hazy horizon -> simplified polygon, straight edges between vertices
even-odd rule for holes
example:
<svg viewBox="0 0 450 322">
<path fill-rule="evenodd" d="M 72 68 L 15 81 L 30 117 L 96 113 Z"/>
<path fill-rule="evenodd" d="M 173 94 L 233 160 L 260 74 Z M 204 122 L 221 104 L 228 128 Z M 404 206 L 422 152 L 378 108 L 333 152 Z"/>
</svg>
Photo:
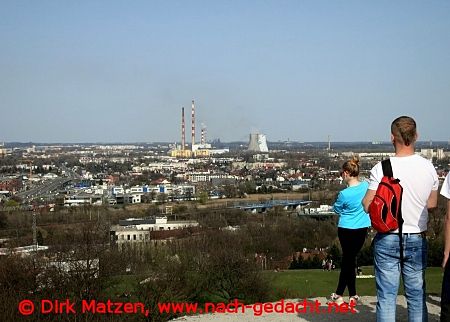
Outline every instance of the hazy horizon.
<svg viewBox="0 0 450 322">
<path fill-rule="evenodd" d="M 15 144 L 24 145 L 30 144 L 45 145 L 116 145 L 161 144 L 180 144 L 180 141 L 171 142 L 169 141 L 126 141 L 104 142 L 100 141 L 70 142 L 58 142 L 18 141 L 0 141 L 0 144 L 11 145 Z M 383 145 L 391 145 L 391 141 L 330 141 L 331 145 L 335 144 L 336 145 L 347 144 L 354 145 L 358 144 Z M 275 141 L 269 141 L 268 139 L 267 144 L 274 144 L 322 144 L 327 145 L 329 141 L 281 141 L 283 140 Z M 422 141 L 420 140 L 415 143 L 420 146 L 427 145 L 435 146 L 450 145 L 450 140 L 440 140 L 432 141 L 434 140 Z M 249 140 L 237 141 L 224 141 L 220 140 L 220 144 L 248 144 Z M 190 147 L 190 141 L 185 143 Z M 212 143 L 211 141 L 207 143 Z"/>
</svg>

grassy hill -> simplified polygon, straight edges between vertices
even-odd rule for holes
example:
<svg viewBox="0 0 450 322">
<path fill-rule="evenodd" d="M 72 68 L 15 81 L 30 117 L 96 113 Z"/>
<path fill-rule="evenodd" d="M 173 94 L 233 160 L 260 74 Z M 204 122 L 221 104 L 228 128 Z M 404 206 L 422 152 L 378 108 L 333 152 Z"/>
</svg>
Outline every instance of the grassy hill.
<svg viewBox="0 0 450 322">
<path fill-rule="evenodd" d="M 270 300 L 275 301 L 280 299 L 313 297 L 324 296 L 328 297 L 335 290 L 339 276 L 339 270 L 329 272 L 317 269 L 309 269 L 305 270 L 289 270 L 276 272 L 272 271 L 266 271 L 262 273 L 273 290 Z M 125 275 L 115 277 L 111 283 L 111 287 L 106 290 L 107 297 L 113 298 L 119 294 L 129 293 L 133 294 L 138 284 L 146 276 Z M 426 270 L 427 293 L 440 296 L 443 271 L 437 267 L 431 267 Z M 356 282 L 358 294 L 362 296 L 376 296 L 375 278 L 358 278 Z M 374 275 L 373 267 L 372 266 L 362 267 L 364 275 Z M 399 290 L 399 294 L 404 294 L 402 284 Z"/>
<path fill-rule="evenodd" d="M 274 300 L 282 298 L 300 298 L 322 296 L 329 296 L 336 288 L 339 276 L 339 270 L 329 272 L 316 269 L 308 270 L 291 270 L 276 272 L 268 271 L 263 273 L 268 281 L 273 285 L 274 293 Z M 440 295 L 443 272 L 441 268 L 435 267 L 431 267 L 426 270 L 427 293 Z M 358 295 L 376 295 L 375 282 L 375 278 L 358 278 L 356 283 Z M 374 275 L 373 267 L 370 266 L 362 268 L 364 275 Z M 398 294 L 404 294 L 402 283 Z"/>
</svg>

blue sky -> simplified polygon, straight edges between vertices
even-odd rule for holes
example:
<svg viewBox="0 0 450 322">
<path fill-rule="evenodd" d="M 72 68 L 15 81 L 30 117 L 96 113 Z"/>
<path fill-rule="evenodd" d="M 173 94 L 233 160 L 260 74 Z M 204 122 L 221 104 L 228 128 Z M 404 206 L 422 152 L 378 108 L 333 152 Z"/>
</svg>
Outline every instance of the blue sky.
<svg viewBox="0 0 450 322">
<path fill-rule="evenodd" d="M 326 141 L 329 134 L 332 141 L 356 141 L 389 140 L 389 124 L 395 117 L 406 114 L 415 117 L 421 140 L 450 140 L 450 2 L 446 1 L 194 1 L 44 1 L 1 0 L 0 5 L 0 141 L 71 142 L 129 142 L 180 141 L 181 106 L 186 108 L 186 121 L 190 124 L 190 101 L 196 99 L 197 139 L 201 123 L 207 127 L 207 139 L 219 138 L 223 141 L 247 140 L 249 132 L 265 133 L 268 140 Z"/>
</svg>

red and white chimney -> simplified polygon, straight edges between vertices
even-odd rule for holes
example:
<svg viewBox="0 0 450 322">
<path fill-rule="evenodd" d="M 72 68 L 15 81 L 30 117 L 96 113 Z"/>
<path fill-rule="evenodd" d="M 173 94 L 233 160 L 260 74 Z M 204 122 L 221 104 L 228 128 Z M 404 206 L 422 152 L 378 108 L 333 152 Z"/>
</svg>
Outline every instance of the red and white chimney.
<svg viewBox="0 0 450 322">
<path fill-rule="evenodd" d="M 194 100 L 192 100 L 192 112 L 191 116 L 192 120 L 192 145 L 195 145 L 195 109 Z"/>
<path fill-rule="evenodd" d="M 185 148 L 185 120 L 184 107 L 182 107 L 182 131 L 181 146 L 181 150 L 184 150 Z"/>
</svg>

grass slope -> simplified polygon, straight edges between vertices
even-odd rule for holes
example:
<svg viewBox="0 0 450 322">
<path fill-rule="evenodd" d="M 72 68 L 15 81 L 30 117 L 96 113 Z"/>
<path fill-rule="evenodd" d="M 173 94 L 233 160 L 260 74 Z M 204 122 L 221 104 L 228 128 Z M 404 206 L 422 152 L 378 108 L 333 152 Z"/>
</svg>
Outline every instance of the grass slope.
<svg viewBox="0 0 450 322">
<path fill-rule="evenodd" d="M 268 283 L 272 284 L 274 289 L 273 295 L 273 300 L 284 298 L 301 298 L 321 296 L 329 296 L 336 288 L 339 276 L 339 270 L 329 272 L 317 269 L 310 269 L 306 270 L 290 270 L 278 272 L 264 272 L 264 276 L 268 279 Z M 440 295 L 443 272 L 441 268 L 435 267 L 431 267 L 426 269 L 426 281 L 427 293 Z M 362 279 L 358 278 L 356 282 L 358 295 L 376 295 L 375 284 L 375 278 Z M 363 267 L 363 275 L 374 275 L 373 267 Z M 403 294 L 403 285 L 401 284 L 399 290 L 399 294 Z"/>
</svg>

